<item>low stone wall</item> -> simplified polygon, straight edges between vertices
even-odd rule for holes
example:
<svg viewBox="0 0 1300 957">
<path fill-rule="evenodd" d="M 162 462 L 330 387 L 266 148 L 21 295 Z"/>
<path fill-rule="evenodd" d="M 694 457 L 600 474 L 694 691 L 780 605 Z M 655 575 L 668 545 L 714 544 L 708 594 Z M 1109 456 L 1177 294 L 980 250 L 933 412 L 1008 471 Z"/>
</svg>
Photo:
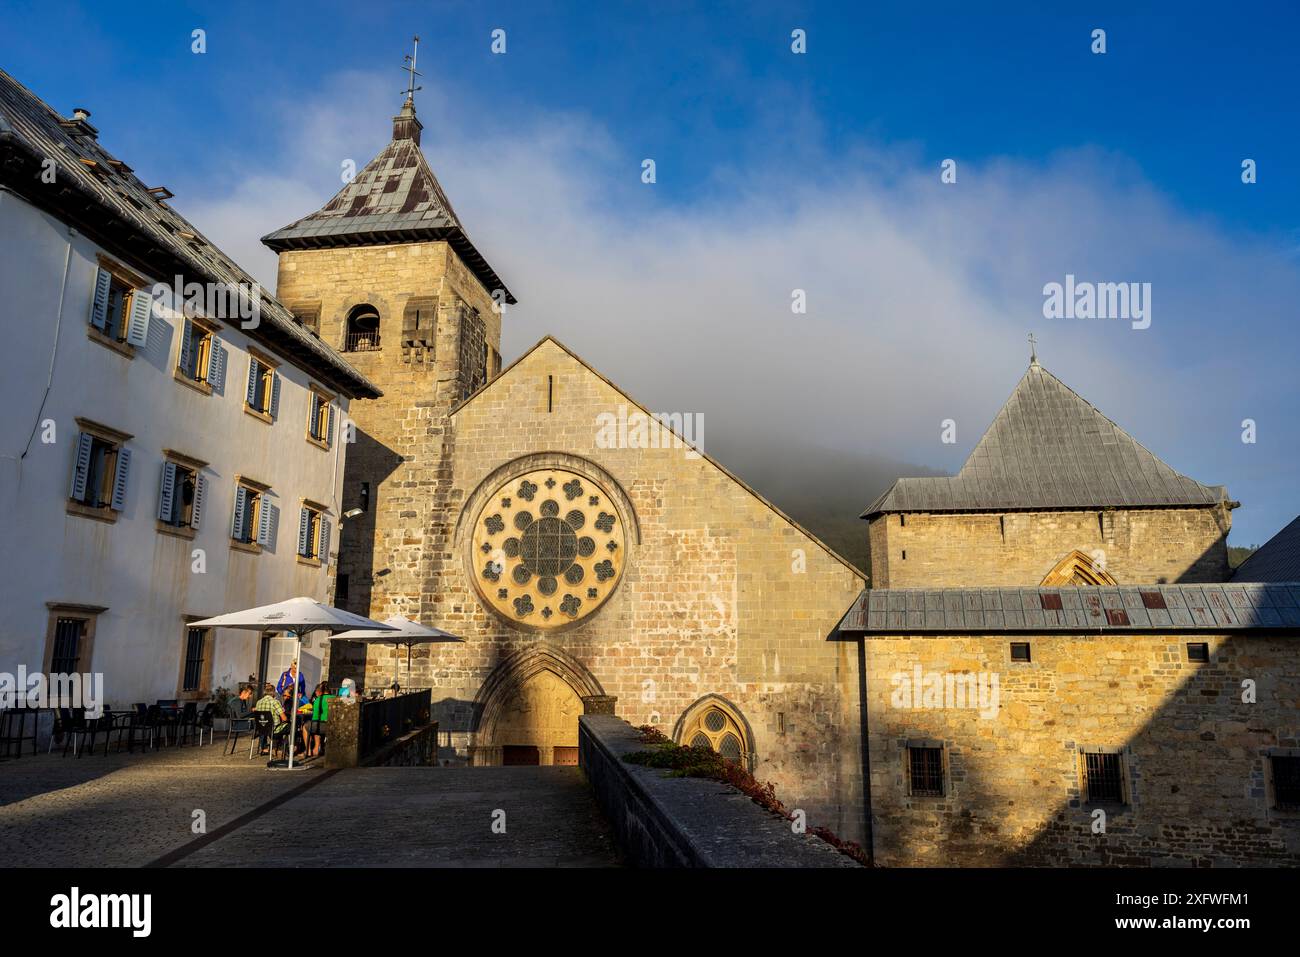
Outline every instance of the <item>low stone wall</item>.
<svg viewBox="0 0 1300 957">
<path fill-rule="evenodd" d="M 435 764 L 436 742 L 438 723 L 433 722 L 427 725 L 415 729 L 389 743 L 384 745 L 361 762 L 362 767 L 399 767 L 430 766 Z"/>
<path fill-rule="evenodd" d="M 579 718 L 580 761 L 629 864 L 648 867 L 859 867 L 855 862 L 816 837 L 793 833 L 789 823 L 766 811 L 736 789 L 713 780 L 667 777 L 664 771 L 624 762 L 623 755 L 649 747 L 638 741 L 638 734 L 627 722 L 610 714 L 586 714 Z"/>
</svg>

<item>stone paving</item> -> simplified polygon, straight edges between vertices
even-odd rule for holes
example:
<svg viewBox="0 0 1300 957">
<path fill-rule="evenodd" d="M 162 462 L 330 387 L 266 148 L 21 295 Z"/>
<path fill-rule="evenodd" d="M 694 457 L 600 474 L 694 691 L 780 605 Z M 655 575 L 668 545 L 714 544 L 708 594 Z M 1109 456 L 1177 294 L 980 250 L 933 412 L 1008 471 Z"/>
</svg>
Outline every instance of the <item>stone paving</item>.
<svg viewBox="0 0 1300 957">
<path fill-rule="evenodd" d="M 612 837 L 580 769 L 567 767 L 503 768 L 403 768 L 353 769 L 326 776 L 314 761 L 300 772 L 267 771 L 264 759 L 248 759 L 246 745 L 233 756 L 224 755 L 220 735 L 214 745 L 164 749 L 157 752 L 60 758 L 60 753 L 0 761 L 0 857 L 9 867 L 141 867 L 200 838 L 192 829 L 193 811 L 203 810 L 207 834 L 279 798 L 283 803 L 174 861 L 172 866 L 612 866 L 618 863 Z M 505 833 L 493 833 L 493 811 L 504 811 Z M 320 782 L 286 801 L 286 793 L 311 780 Z"/>
</svg>

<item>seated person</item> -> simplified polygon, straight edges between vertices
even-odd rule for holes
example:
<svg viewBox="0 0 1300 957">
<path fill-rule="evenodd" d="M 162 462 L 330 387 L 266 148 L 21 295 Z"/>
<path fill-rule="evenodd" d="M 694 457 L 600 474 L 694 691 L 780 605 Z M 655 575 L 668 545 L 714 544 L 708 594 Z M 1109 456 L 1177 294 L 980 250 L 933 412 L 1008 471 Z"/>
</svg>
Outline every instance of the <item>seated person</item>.
<svg viewBox="0 0 1300 957">
<path fill-rule="evenodd" d="M 271 712 L 273 716 L 273 736 L 279 736 L 287 730 L 288 724 L 283 706 L 277 696 L 275 686 L 269 683 L 265 684 L 263 697 L 258 700 L 252 710 L 262 712 Z"/>
<path fill-rule="evenodd" d="M 226 703 L 227 717 L 234 719 L 239 719 L 248 717 L 250 711 L 252 699 L 252 686 L 246 683 L 241 683 L 238 695 L 227 696 Z"/>
</svg>

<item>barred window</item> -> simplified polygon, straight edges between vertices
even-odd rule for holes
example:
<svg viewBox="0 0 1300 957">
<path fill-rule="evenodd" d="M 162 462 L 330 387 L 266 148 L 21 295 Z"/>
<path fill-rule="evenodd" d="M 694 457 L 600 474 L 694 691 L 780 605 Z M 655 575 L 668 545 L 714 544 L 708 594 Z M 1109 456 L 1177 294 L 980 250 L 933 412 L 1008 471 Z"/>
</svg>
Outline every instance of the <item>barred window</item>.
<svg viewBox="0 0 1300 957">
<path fill-rule="evenodd" d="M 1084 751 L 1084 788 L 1088 803 L 1124 804 L 1123 769 L 1122 756 L 1118 753 Z"/>
<path fill-rule="evenodd" d="M 70 674 L 78 672 L 82 644 L 87 622 L 83 618 L 59 617 L 56 622 L 50 669 L 51 674 Z"/>
<path fill-rule="evenodd" d="M 182 685 L 182 692 L 191 692 L 200 690 L 204 673 L 204 656 L 207 634 L 206 629 L 191 627 L 187 629 L 185 656 Z"/>
<path fill-rule="evenodd" d="M 944 783 L 942 747 L 908 747 L 909 767 L 909 793 L 913 795 L 930 796 L 943 796 L 945 792 Z"/>
</svg>

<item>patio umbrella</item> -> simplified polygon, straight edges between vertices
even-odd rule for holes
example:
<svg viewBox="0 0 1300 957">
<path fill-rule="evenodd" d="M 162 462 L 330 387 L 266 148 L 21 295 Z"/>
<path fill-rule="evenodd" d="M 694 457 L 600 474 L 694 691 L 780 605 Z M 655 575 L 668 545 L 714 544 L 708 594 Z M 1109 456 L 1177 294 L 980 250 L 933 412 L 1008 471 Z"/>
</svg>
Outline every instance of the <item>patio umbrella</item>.
<svg viewBox="0 0 1300 957">
<path fill-rule="evenodd" d="M 302 634 L 314 631 L 325 631 L 331 634 L 342 632 L 356 632 L 364 634 L 396 631 L 394 627 L 321 603 L 306 597 L 298 597 L 277 603 L 231 613 L 192 623 L 191 627 L 229 628 L 259 631 L 291 631 L 295 637 L 295 662 L 300 660 Z M 287 768 L 293 769 L 293 750 L 296 736 L 297 694 L 296 681 L 292 696 L 291 723 Z"/>
<path fill-rule="evenodd" d="M 383 623 L 395 630 L 380 632 L 368 630 L 360 630 L 333 635 L 335 639 L 372 643 L 390 643 L 394 645 L 395 653 L 400 645 L 406 645 L 408 652 L 408 686 L 410 678 L 410 662 L 411 648 L 415 644 L 446 642 L 463 642 L 465 639 L 431 626 L 427 626 L 395 615 Z M 397 682 L 397 664 L 395 660 L 394 682 Z"/>
</svg>

